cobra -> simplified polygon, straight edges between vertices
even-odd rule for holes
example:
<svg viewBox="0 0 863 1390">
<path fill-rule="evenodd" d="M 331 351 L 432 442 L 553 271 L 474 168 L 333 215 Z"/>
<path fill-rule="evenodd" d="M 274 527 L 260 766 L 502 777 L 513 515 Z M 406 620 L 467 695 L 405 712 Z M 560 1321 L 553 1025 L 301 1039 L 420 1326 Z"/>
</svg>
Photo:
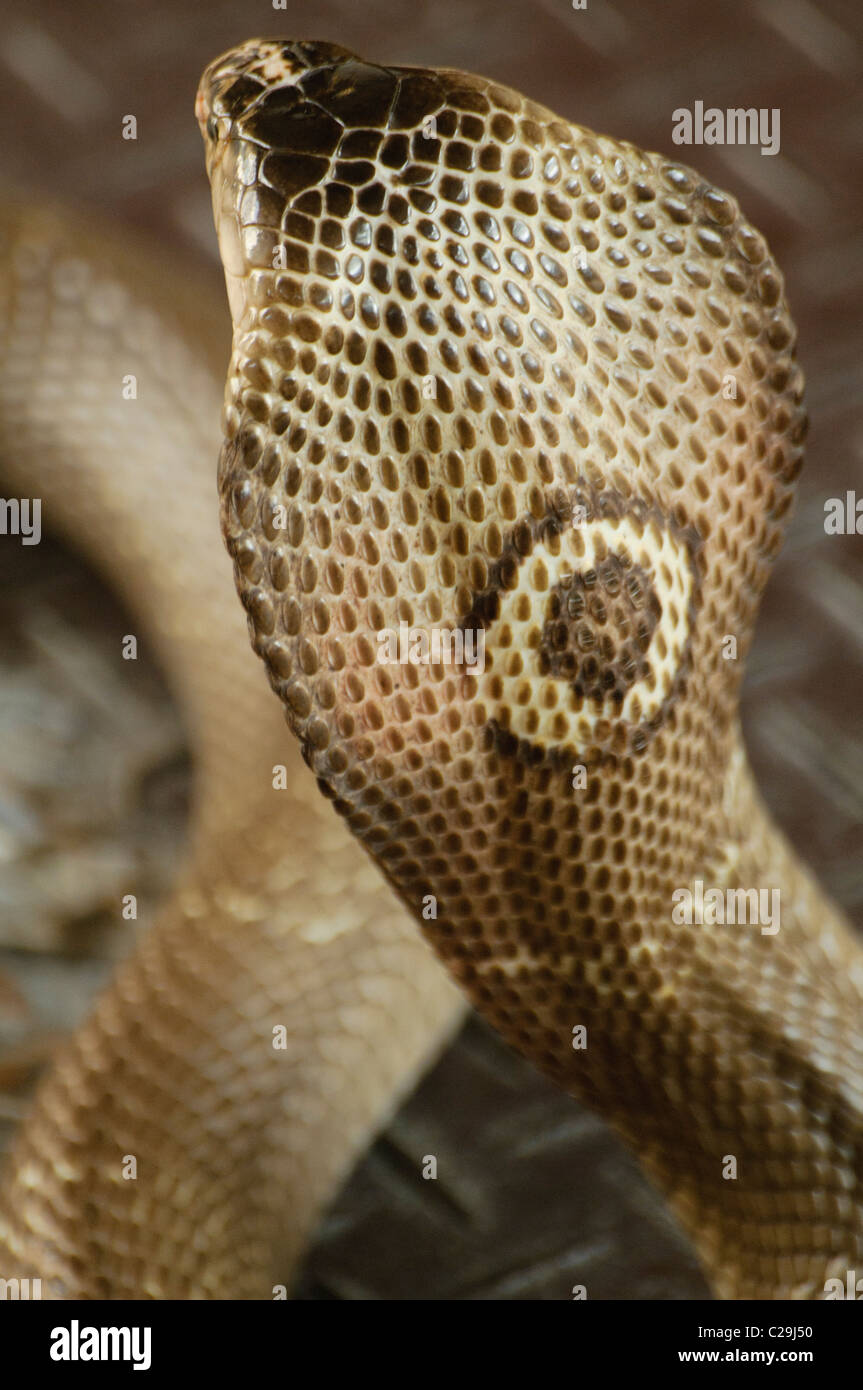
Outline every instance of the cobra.
<svg viewBox="0 0 863 1390">
<path fill-rule="evenodd" d="M 732 199 L 680 166 L 569 124 L 510 90 L 460 72 L 380 67 L 330 44 L 251 41 L 214 62 L 197 96 L 234 331 L 219 470 L 222 522 L 250 632 L 315 778 L 473 1004 L 546 1074 L 599 1110 L 633 1149 L 688 1231 L 718 1294 L 740 1298 L 816 1298 L 861 1255 L 861 955 L 846 924 L 770 821 L 748 769 L 737 716 L 740 680 L 759 602 L 792 505 L 805 424 L 793 331 L 777 266 Z M 352 1031 L 378 1059 L 380 1012 L 345 993 L 358 957 L 366 1001 L 373 999 L 371 967 L 390 960 L 387 999 L 401 1030 L 422 1000 L 408 1061 L 413 1068 L 452 1020 L 453 1000 L 391 906 L 392 938 L 381 940 L 376 889 L 320 807 L 299 851 L 313 860 L 312 830 L 326 825 L 341 896 L 316 903 L 311 926 L 283 851 L 292 834 L 269 798 L 250 792 L 246 815 L 215 833 L 204 815 L 188 883 L 46 1084 L 13 1157 L 1 1232 L 19 1262 L 93 1294 L 86 1256 L 106 1291 L 254 1293 L 270 1278 L 274 1175 L 289 1168 L 298 1199 L 328 1124 L 340 1154 L 356 1146 L 406 1067 L 382 1065 L 343 1124 L 347 1088 L 330 1062 Z M 193 1056 L 222 1083 L 188 1144 L 172 1139 L 156 1181 L 128 1196 L 116 1176 L 116 1153 L 142 1138 L 152 1154 L 159 1079 L 173 1065 L 173 1119 L 195 1111 Z M 407 625 L 426 634 L 481 634 L 485 662 L 380 663 L 378 637 Z M 231 625 L 202 600 L 163 639 L 183 669 L 191 639 L 215 655 Z M 197 661 L 193 686 L 214 730 L 253 680 L 237 661 L 222 685 Z M 216 997 L 241 959 L 245 972 L 223 1015 L 239 1022 L 233 1050 L 191 1006 L 201 969 Z M 267 1052 L 266 1028 L 291 1003 L 300 1015 L 290 1088 Z M 166 1215 L 196 1210 L 209 1218 L 195 1253 L 172 1268 Z M 263 766 L 276 744 L 263 706 L 233 724 Z M 674 903 L 705 888 L 737 910 L 679 921 Z M 766 932 L 741 909 L 778 892 L 780 930 Z M 286 945 L 308 977 L 302 991 L 272 983 Z M 364 926 L 343 901 L 353 872 L 367 894 Z M 110 1198 L 107 1216 L 81 1208 L 88 1180 Z M 228 1125 L 227 1096 L 237 1139 L 228 1161 L 213 1160 Z M 311 1210 L 340 1167 L 333 1161 L 308 1193 Z M 172 564 L 183 544 L 160 519 Z M 254 1116 L 270 1116 L 261 1154 Z M 243 993 L 266 978 L 262 1004 Z"/>
</svg>

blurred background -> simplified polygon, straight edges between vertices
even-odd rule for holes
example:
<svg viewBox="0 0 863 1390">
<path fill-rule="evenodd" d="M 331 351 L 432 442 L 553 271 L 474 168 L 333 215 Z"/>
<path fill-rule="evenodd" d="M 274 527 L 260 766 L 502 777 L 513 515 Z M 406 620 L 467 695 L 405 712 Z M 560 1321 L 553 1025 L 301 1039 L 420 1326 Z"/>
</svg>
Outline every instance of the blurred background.
<svg viewBox="0 0 863 1390">
<path fill-rule="evenodd" d="M 863 725 L 863 536 L 824 534 L 824 501 L 863 488 L 863 109 L 860 84 L 863 11 L 856 0 L 647 0 L 470 0 L 266 0 L 41 0 L 38 5 L 0 3 L 0 185 L 64 200 L 95 219 L 146 230 L 167 258 L 210 266 L 214 296 L 223 296 L 193 100 L 200 71 L 219 51 L 253 36 L 331 39 L 378 61 L 466 68 L 517 87 L 571 120 L 684 160 L 736 195 L 778 255 L 799 329 L 812 426 L 798 512 L 767 596 L 748 671 L 744 705 L 746 735 L 761 788 L 779 823 L 858 926 L 863 924 Z M 114 921 L 117 896 L 135 883 L 144 916 L 170 883 L 186 812 L 189 772 L 180 722 L 156 671 L 141 672 L 133 692 L 119 667 L 115 633 L 128 630 L 113 600 L 73 554 L 47 536 L 38 548 L 0 543 L 0 1145 L 5 1148 L 58 1035 L 74 1024 L 125 944 Z M 576 1283 L 600 1300 L 709 1298 L 691 1252 L 635 1165 L 602 1124 L 538 1077 L 473 1020 L 361 1164 L 325 1222 L 304 1266 L 298 1292 L 308 1298 L 567 1299 Z M 674 146 L 672 112 L 698 101 L 708 106 L 780 109 L 781 151 L 764 157 L 756 147 Z M 437 1154 L 439 1181 L 422 1182 L 418 1155 Z M 138 118 L 137 142 L 119 137 L 127 113 Z"/>
</svg>

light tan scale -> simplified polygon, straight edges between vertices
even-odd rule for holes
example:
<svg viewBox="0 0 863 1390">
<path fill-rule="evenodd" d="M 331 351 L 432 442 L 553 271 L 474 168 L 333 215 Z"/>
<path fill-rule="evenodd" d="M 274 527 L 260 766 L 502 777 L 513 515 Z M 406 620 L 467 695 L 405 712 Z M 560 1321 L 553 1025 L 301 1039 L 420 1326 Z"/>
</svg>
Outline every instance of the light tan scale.
<svg viewBox="0 0 863 1390">
<path fill-rule="evenodd" d="M 234 329 L 220 470 L 223 522 L 253 640 L 320 786 L 421 924 L 411 928 L 289 754 L 273 700 L 242 653 L 242 623 L 212 546 L 207 470 L 215 450 L 214 325 L 192 291 L 135 248 L 105 245 L 54 217 L 5 207 L 0 222 L 0 451 L 5 475 L 27 496 L 37 475 L 45 506 L 141 610 L 182 695 L 202 767 L 192 851 L 180 888 L 46 1081 L 18 1139 L 0 1196 L 2 1273 L 44 1278 L 47 1293 L 77 1296 L 266 1297 L 280 1254 L 295 1255 L 347 1162 L 455 1019 L 452 994 L 425 941 L 484 1015 L 546 1073 L 602 1112 L 637 1154 L 690 1233 L 716 1291 L 725 1297 L 812 1298 L 862 1259 L 863 959 L 845 923 L 769 820 L 749 773 L 738 724 L 738 690 L 759 600 L 789 516 L 803 440 L 802 382 L 780 272 L 733 200 L 680 166 L 564 122 L 516 93 L 460 72 L 376 67 L 331 44 L 251 41 L 210 65 L 197 97 Z M 713 888 L 780 888 L 782 927 L 673 925 L 672 894 L 701 880 Z M 485 665 L 381 663 L 379 637 L 402 628 L 482 634 Z M 137 416 L 118 407 L 117 371 L 137 369 L 154 396 Z M 291 793 L 272 789 L 274 763 L 289 764 Z M 139 1155 L 137 1183 L 119 1177 L 126 1153 Z M 278 1024 L 288 1027 L 288 1059 L 271 1047 Z"/>
</svg>

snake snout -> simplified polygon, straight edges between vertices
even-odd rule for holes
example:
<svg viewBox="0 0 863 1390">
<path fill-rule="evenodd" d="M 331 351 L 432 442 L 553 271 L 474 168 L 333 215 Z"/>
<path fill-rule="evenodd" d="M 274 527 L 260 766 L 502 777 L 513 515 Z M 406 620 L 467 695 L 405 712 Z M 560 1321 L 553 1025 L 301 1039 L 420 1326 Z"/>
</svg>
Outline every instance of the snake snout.
<svg viewBox="0 0 863 1390">
<path fill-rule="evenodd" d="M 253 40 L 228 51 L 208 65 L 201 78 L 196 97 L 195 114 L 207 147 L 208 161 L 221 143 L 237 134 L 240 123 L 252 112 L 288 110 L 303 99 L 297 87 L 320 69 L 331 70 L 354 56 L 338 45 L 323 41 Z"/>
</svg>

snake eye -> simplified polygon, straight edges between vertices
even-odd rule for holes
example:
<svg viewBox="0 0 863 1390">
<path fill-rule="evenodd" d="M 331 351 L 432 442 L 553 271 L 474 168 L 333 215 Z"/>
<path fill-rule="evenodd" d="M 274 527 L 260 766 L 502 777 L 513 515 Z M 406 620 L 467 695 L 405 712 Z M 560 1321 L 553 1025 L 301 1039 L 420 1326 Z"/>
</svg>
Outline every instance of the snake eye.
<svg viewBox="0 0 863 1390">
<path fill-rule="evenodd" d="M 208 118 L 206 124 L 206 131 L 208 139 L 212 142 L 215 143 L 218 133 L 218 123 L 215 117 L 211 115 Z"/>
</svg>

